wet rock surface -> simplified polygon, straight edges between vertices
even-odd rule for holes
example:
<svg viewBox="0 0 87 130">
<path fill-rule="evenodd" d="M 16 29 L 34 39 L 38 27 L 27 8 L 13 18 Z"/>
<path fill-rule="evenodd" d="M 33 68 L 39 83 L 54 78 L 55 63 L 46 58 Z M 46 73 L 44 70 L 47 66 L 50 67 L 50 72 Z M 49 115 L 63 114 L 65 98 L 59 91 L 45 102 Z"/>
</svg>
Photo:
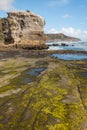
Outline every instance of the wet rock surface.
<svg viewBox="0 0 87 130">
<path fill-rule="evenodd" d="M 10 55 L 11 51 L 8 51 L 4 50 L 3 57 L 1 57 L 0 64 L 0 96 L 1 94 L 0 101 L 0 130 L 61 130 L 87 130 L 87 78 L 80 74 L 85 73 L 87 73 L 87 60 L 71 61 L 65 61 L 57 59 L 51 58 L 48 52 L 48 55 L 46 54 L 47 52 L 33 52 L 35 51 L 29 52 L 25 51 L 25 55 L 24 56 L 24 51 L 20 51 L 19 53 L 14 53 L 17 54 L 12 56 L 14 57 L 10 57 Z M 32 82 L 25 82 L 23 81 L 27 78 L 33 79 L 32 80 Z M 8 54 L 6 58 L 5 58 L 4 54 Z M 3 53 L 1 52 L 0 52 L 1 55 Z"/>
</svg>

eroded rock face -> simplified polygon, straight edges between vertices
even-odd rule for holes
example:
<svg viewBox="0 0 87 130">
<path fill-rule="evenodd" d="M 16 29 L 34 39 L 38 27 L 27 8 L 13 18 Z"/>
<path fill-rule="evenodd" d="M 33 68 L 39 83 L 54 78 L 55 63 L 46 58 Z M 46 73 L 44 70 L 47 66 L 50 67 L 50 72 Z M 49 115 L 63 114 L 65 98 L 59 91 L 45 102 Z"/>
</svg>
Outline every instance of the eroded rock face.
<svg viewBox="0 0 87 130">
<path fill-rule="evenodd" d="M 5 37 L 5 43 L 7 44 L 12 43 L 17 44 L 30 45 L 34 46 L 32 45 L 36 46 L 35 45 L 39 46 L 40 44 L 43 45 L 46 38 L 45 37 L 44 33 L 43 28 L 45 24 L 45 23 L 44 19 L 40 16 L 36 15 L 29 11 L 24 11 L 26 12 L 12 12 L 8 13 L 8 15 L 7 19 L 4 19 L 3 22 L 3 30 Z"/>
</svg>

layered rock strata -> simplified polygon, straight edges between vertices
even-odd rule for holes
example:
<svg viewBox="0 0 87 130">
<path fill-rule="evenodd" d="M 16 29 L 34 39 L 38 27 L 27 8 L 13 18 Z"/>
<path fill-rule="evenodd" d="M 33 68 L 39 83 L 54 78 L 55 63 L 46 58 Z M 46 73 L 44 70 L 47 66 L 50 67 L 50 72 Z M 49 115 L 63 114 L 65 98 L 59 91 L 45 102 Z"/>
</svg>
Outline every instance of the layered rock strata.
<svg viewBox="0 0 87 130">
<path fill-rule="evenodd" d="M 3 19 L 3 21 L 2 26 L 5 38 L 5 43 L 8 44 L 14 44 L 17 48 L 18 46 L 29 47 L 42 47 L 40 48 L 46 47 L 44 43 L 45 43 L 46 37 L 44 34 L 43 28 L 45 24 L 45 22 L 43 18 L 42 17 L 32 13 L 33 12 L 27 11 L 23 12 L 12 12 L 8 13 L 8 17 L 5 19 Z"/>
<path fill-rule="evenodd" d="M 3 44 L 4 40 L 4 36 L 2 30 L 2 19 L 0 17 L 0 46 L 2 42 Z"/>
</svg>

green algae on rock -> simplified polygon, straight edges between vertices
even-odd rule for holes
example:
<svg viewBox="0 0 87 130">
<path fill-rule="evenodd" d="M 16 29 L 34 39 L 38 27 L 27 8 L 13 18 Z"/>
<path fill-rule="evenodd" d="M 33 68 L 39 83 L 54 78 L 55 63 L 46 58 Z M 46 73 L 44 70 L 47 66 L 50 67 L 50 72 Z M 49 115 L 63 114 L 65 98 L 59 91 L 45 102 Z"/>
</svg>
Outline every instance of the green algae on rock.
<svg viewBox="0 0 87 130">
<path fill-rule="evenodd" d="M 87 130 L 87 78 L 81 75 L 82 73 L 87 72 L 87 62 L 86 60 L 80 61 L 63 61 L 56 59 L 50 58 L 49 56 L 42 58 L 37 58 L 35 57 L 31 58 L 21 57 L 11 58 L 6 61 L 1 61 L 1 65 L 0 72 L 1 76 L 0 81 L 5 81 L 1 82 L 0 93 L 0 95 L 3 94 L 3 96 L 0 100 L 0 130 Z M 46 68 L 44 71 L 37 76 L 37 73 L 34 78 L 31 74 L 31 77 L 34 81 L 30 83 L 25 83 L 23 82 L 25 77 L 30 76 L 26 73 L 28 69 L 28 71 L 39 67 L 42 68 Z M 9 93 L 7 92 L 14 90 L 16 90 L 19 89 L 21 90 L 16 93 L 13 93 L 6 96 L 5 97 L 4 93 Z M 8 80 L 9 82 L 4 82 L 7 81 Z"/>
</svg>

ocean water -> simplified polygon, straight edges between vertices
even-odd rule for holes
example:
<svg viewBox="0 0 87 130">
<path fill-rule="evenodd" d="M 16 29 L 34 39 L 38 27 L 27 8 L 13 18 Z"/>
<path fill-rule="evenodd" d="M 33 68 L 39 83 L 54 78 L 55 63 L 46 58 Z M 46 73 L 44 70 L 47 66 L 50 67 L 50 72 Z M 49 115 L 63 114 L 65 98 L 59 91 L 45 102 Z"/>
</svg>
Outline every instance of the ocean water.
<svg viewBox="0 0 87 130">
<path fill-rule="evenodd" d="M 63 42 L 57 42 L 45 43 L 48 45 L 51 45 L 51 46 L 49 46 L 49 50 L 70 50 L 83 51 L 87 52 L 87 42 L 67 42 L 61 41 Z M 65 60 L 87 60 L 87 54 L 81 54 L 83 53 L 79 54 L 81 53 L 77 54 L 72 54 L 66 53 L 68 54 L 52 54 L 52 57 L 55 58 Z M 64 43 L 68 46 L 62 46 L 62 43 Z M 58 46 L 52 46 L 52 45 L 53 44 L 58 44 Z"/>
<path fill-rule="evenodd" d="M 60 45 L 58 46 L 49 46 L 49 50 L 70 50 L 83 51 L 87 51 L 87 42 L 67 42 L 61 41 L 63 42 L 54 42 L 46 43 L 47 45 L 58 44 Z M 69 46 L 63 46 L 60 44 L 65 43 Z"/>
</svg>

